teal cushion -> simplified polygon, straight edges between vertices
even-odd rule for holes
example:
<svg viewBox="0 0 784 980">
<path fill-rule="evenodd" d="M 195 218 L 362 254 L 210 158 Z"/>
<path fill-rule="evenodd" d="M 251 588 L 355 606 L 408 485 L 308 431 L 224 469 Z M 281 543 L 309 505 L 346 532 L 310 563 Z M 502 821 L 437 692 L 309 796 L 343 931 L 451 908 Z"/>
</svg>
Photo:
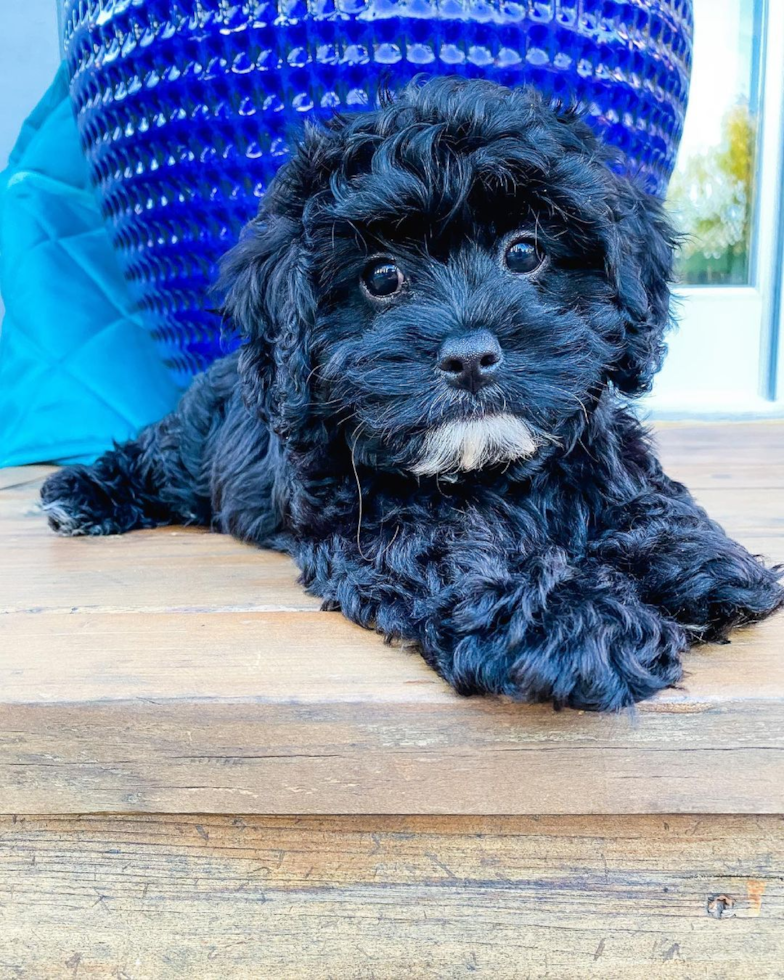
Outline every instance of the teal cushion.
<svg viewBox="0 0 784 980">
<path fill-rule="evenodd" d="M 23 127 L 6 170 L 0 176 L 0 285 L 5 311 L 0 337 L 0 467 L 46 461 L 90 461 L 113 444 L 132 436 L 144 425 L 169 412 L 180 394 L 161 362 L 154 345 L 133 311 L 133 302 L 89 180 L 68 95 L 67 74 L 62 66 L 52 85 Z"/>
</svg>

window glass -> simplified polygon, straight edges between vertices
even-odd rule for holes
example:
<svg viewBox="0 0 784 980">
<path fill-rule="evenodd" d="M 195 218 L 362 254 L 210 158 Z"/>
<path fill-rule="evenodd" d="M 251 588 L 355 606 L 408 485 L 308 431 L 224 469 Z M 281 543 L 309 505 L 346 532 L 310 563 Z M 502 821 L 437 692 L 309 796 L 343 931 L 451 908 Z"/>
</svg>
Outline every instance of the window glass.
<svg viewBox="0 0 784 980">
<path fill-rule="evenodd" d="M 683 283 L 716 285 L 743 284 L 749 281 L 753 214 L 755 190 L 754 181 L 757 120 L 757 84 L 759 0 L 694 0 L 695 31 L 693 68 L 689 102 L 677 164 L 668 191 L 668 205 L 679 229 L 687 235 L 681 252 L 679 274 Z"/>
</svg>

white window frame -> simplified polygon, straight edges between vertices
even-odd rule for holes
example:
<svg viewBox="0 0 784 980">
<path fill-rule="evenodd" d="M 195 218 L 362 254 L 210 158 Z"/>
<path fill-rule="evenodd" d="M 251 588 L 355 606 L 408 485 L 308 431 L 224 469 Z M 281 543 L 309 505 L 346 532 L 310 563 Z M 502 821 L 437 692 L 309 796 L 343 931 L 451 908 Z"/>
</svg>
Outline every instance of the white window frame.
<svg viewBox="0 0 784 980">
<path fill-rule="evenodd" d="M 680 325 L 669 336 L 669 354 L 651 395 L 641 403 L 655 417 L 784 417 L 784 324 L 782 320 L 782 277 L 784 273 L 784 224 L 782 220 L 784 164 L 784 0 L 764 0 L 761 11 L 758 90 L 760 107 L 750 276 L 748 286 L 681 286 L 674 291 L 674 311 Z"/>
</svg>

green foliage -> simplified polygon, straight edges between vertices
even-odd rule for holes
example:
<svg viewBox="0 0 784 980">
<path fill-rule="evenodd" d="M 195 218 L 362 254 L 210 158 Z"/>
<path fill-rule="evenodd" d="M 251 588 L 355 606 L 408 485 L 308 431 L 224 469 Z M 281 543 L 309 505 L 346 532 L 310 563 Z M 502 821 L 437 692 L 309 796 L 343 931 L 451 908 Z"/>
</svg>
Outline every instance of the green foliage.
<svg viewBox="0 0 784 980">
<path fill-rule="evenodd" d="M 681 159 L 671 181 L 668 197 L 668 207 L 681 230 L 688 235 L 681 253 L 679 268 L 681 279 L 689 283 L 742 283 L 747 281 L 754 166 L 755 125 L 747 104 L 738 104 L 727 111 L 722 122 L 722 139 L 719 145 Z"/>
</svg>

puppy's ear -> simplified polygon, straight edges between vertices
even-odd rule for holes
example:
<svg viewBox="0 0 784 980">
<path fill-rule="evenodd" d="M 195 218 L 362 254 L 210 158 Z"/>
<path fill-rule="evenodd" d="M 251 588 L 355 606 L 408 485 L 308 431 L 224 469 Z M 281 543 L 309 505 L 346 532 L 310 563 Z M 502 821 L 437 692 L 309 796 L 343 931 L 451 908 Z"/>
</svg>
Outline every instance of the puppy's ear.
<svg viewBox="0 0 784 980">
<path fill-rule="evenodd" d="M 679 240 L 659 200 L 644 192 L 627 179 L 617 176 L 612 207 L 614 218 L 614 234 L 608 248 L 608 266 L 624 321 L 624 334 L 620 339 L 621 355 L 611 371 L 611 379 L 620 390 L 629 395 L 639 395 L 649 390 L 666 352 L 664 336 L 671 322 L 670 309 L 670 285 L 673 279 L 674 252 Z"/>
<path fill-rule="evenodd" d="M 309 406 L 308 381 L 310 373 L 310 329 L 315 317 L 316 301 L 307 267 L 300 220 L 292 217 L 266 213 L 246 227 L 239 242 L 223 259 L 218 287 L 223 295 L 224 313 L 246 341 L 240 352 L 239 368 L 245 402 L 266 421 L 281 438 L 286 439 L 305 424 Z"/>
</svg>

